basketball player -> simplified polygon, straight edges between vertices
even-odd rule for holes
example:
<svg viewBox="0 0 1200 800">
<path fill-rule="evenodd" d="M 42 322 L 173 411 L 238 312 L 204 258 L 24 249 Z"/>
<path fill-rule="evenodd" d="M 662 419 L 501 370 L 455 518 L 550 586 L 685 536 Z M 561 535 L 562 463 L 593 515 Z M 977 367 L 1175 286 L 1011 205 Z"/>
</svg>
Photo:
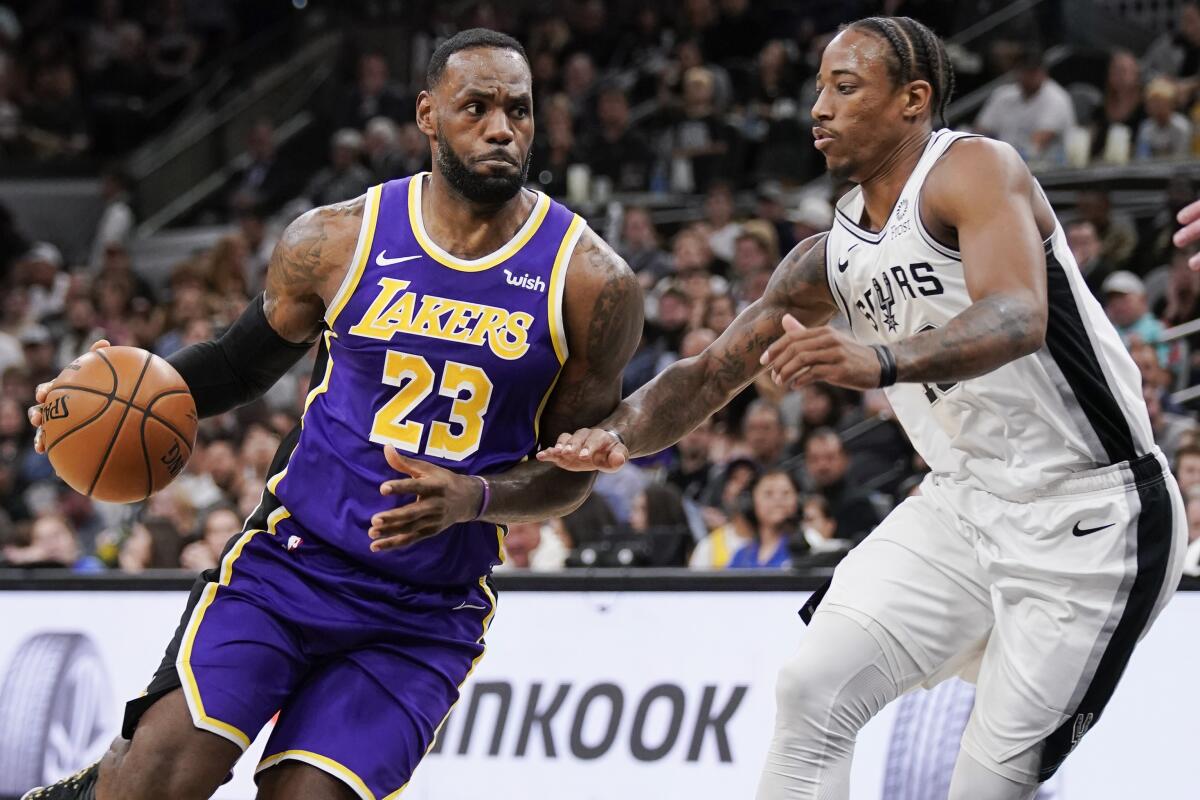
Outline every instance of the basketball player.
<svg viewBox="0 0 1200 800">
<path fill-rule="evenodd" d="M 128 704 L 122 735 L 100 764 L 28 798 L 120 800 L 208 798 L 275 711 L 281 712 L 257 772 L 260 798 L 393 798 L 403 789 L 483 652 L 483 636 L 496 608 L 488 574 L 502 558 L 504 522 L 535 521 L 569 512 L 584 500 L 592 479 L 530 458 L 540 443 L 604 418 L 619 402 L 619 377 L 641 334 L 641 293 L 632 272 L 575 214 L 541 194 L 524 189 L 533 132 L 530 68 L 520 44 L 506 36 L 477 28 L 452 37 L 433 53 L 416 120 L 431 142 L 434 171 L 374 187 L 363 198 L 310 211 L 290 225 L 271 259 L 264 292 L 220 340 L 187 349 L 170 359 L 187 381 L 202 417 L 218 414 L 261 395 L 319 339 L 321 352 L 301 424 L 277 454 L 263 499 L 216 569 L 201 576 L 162 664 L 144 696 Z"/>
<path fill-rule="evenodd" d="M 855 734 L 882 706 L 912 688 L 962 672 L 978 678 L 977 700 L 962 742 L 950 791 L 952 800 L 1013 800 L 1031 797 L 1100 716 L 1136 644 L 1178 584 L 1186 530 L 1178 488 L 1152 438 L 1137 369 L 1077 270 L 1050 205 L 1016 152 L 1004 144 L 931 126 L 951 95 L 952 75 L 942 42 L 910 18 L 874 17 L 846 26 L 824 51 L 818 79 L 814 137 L 831 173 L 858 184 L 839 204 L 832 231 L 802 242 L 779 266 L 766 293 L 699 357 L 677 363 L 620 405 L 601 425 L 566 436 L 538 457 L 572 469 L 616 469 L 629 458 L 666 448 L 718 409 L 767 367 L 779 383 L 794 386 L 820 381 L 860 390 L 881 386 L 918 452 L 933 468 L 917 496 L 906 500 L 837 567 L 831 586 L 810 600 L 811 627 L 798 654 L 779 673 L 776 728 L 758 794 L 762 800 L 846 798 Z M 826 325 L 838 313 L 849 323 L 849 334 Z"/>
</svg>

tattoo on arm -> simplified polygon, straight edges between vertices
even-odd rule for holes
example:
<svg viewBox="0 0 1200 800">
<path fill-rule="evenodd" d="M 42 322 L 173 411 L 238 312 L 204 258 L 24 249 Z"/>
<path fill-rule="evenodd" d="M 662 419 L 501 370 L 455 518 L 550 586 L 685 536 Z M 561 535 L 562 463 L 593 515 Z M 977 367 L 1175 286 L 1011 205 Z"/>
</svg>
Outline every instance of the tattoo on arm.
<svg viewBox="0 0 1200 800">
<path fill-rule="evenodd" d="M 827 323 L 836 310 L 825 272 L 825 234 L 803 241 L 786 256 L 775 271 L 763 297 L 743 311 L 720 338 L 698 356 L 676 363 L 627 399 L 603 425 L 620 431 L 632 456 L 651 454 L 672 445 L 726 404 L 765 368 L 758 361 L 768 346 L 782 334 L 781 320 L 788 312 L 810 327 Z"/>
<path fill-rule="evenodd" d="M 636 278 L 620 258 L 592 232 L 585 231 L 572 258 L 569 275 L 578 270 L 579 281 L 569 280 L 564 301 L 568 342 L 570 353 L 539 422 L 539 445 L 553 444 L 559 435 L 598 424 L 620 402 L 622 373 L 642 334 L 642 293 Z M 586 497 L 595 478 L 595 472 L 567 472 L 551 464 L 530 459 L 497 476 L 488 476 L 493 496 L 486 519 L 506 522 L 539 521 L 573 511 Z"/>
<path fill-rule="evenodd" d="M 365 204 L 365 197 L 360 197 L 353 200 L 311 210 L 293 221 L 284 232 L 273 252 L 268 265 L 264 290 L 264 310 L 270 324 L 281 337 L 293 342 L 311 342 L 320 334 L 329 286 L 340 284 L 340 276 L 349 268 Z M 333 277 L 339 277 L 337 284 L 333 284 Z"/>
<path fill-rule="evenodd" d="M 914 335 L 891 347 L 897 363 L 897 379 L 903 382 L 953 382 L 977 377 L 1040 348 L 1045 338 L 1037 332 L 1044 331 L 1044 313 L 1030 297 L 1008 293 L 995 293 L 979 299 L 941 328 Z"/>
</svg>

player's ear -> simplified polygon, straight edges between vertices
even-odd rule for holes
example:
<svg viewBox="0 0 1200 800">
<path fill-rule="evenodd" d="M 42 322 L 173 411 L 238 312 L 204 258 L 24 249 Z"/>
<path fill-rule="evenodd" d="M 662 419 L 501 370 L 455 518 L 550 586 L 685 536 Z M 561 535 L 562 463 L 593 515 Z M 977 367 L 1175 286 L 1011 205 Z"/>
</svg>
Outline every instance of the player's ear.
<svg viewBox="0 0 1200 800">
<path fill-rule="evenodd" d="M 434 136 L 436 131 L 436 118 L 432 94 L 427 90 L 422 90 L 417 97 L 416 108 L 416 122 L 421 132 L 428 136 Z"/>
<path fill-rule="evenodd" d="M 930 107 L 932 100 L 932 88 L 929 82 L 925 80 L 915 80 L 908 83 L 903 93 L 904 107 L 902 113 L 906 121 L 913 121 L 921 118 Z"/>
</svg>

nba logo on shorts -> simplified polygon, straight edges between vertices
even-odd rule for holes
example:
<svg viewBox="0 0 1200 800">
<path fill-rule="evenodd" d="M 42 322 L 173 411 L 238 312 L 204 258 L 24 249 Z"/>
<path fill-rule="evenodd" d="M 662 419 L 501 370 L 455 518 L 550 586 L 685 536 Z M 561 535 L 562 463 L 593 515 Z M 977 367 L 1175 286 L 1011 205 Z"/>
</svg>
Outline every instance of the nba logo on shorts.
<svg viewBox="0 0 1200 800">
<path fill-rule="evenodd" d="M 302 543 L 302 538 L 295 535 L 289 537 L 286 548 L 289 553 L 297 549 Z"/>
</svg>

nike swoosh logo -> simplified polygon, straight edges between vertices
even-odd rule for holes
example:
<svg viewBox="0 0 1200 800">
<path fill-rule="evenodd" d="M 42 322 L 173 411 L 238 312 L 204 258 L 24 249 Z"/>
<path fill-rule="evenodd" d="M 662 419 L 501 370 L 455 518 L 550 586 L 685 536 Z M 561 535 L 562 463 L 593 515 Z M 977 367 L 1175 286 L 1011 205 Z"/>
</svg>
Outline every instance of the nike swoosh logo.
<svg viewBox="0 0 1200 800">
<path fill-rule="evenodd" d="M 848 258 L 845 260 L 840 260 L 837 262 L 837 266 L 839 273 L 844 272 L 847 268 L 849 264 Z"/>
<path fill-rule="evenodd" d="M 1113 527 L 1116 523 L 1112 523 L 1092 528 L 1081 528 L 1078 522 L 1074 526 L 1072 532 L 1075 537 L 1085 536 L 1098 531 Z"/>
<path fill-rule="evenodd" d="M 453 610 L 475 609 L 478 610 L 487 610 L 487 606 L 466 603 L 465 601 L 452 609 Z"/>
<path fill-rule="evenodd" d="M 416 255 L 397 258 L 386 258 L 386 249 L 377 255 L 376 264 L 380 266 L 389 266 L 395 264 L 420 258 L 422 255 Z"/>
</svg>

